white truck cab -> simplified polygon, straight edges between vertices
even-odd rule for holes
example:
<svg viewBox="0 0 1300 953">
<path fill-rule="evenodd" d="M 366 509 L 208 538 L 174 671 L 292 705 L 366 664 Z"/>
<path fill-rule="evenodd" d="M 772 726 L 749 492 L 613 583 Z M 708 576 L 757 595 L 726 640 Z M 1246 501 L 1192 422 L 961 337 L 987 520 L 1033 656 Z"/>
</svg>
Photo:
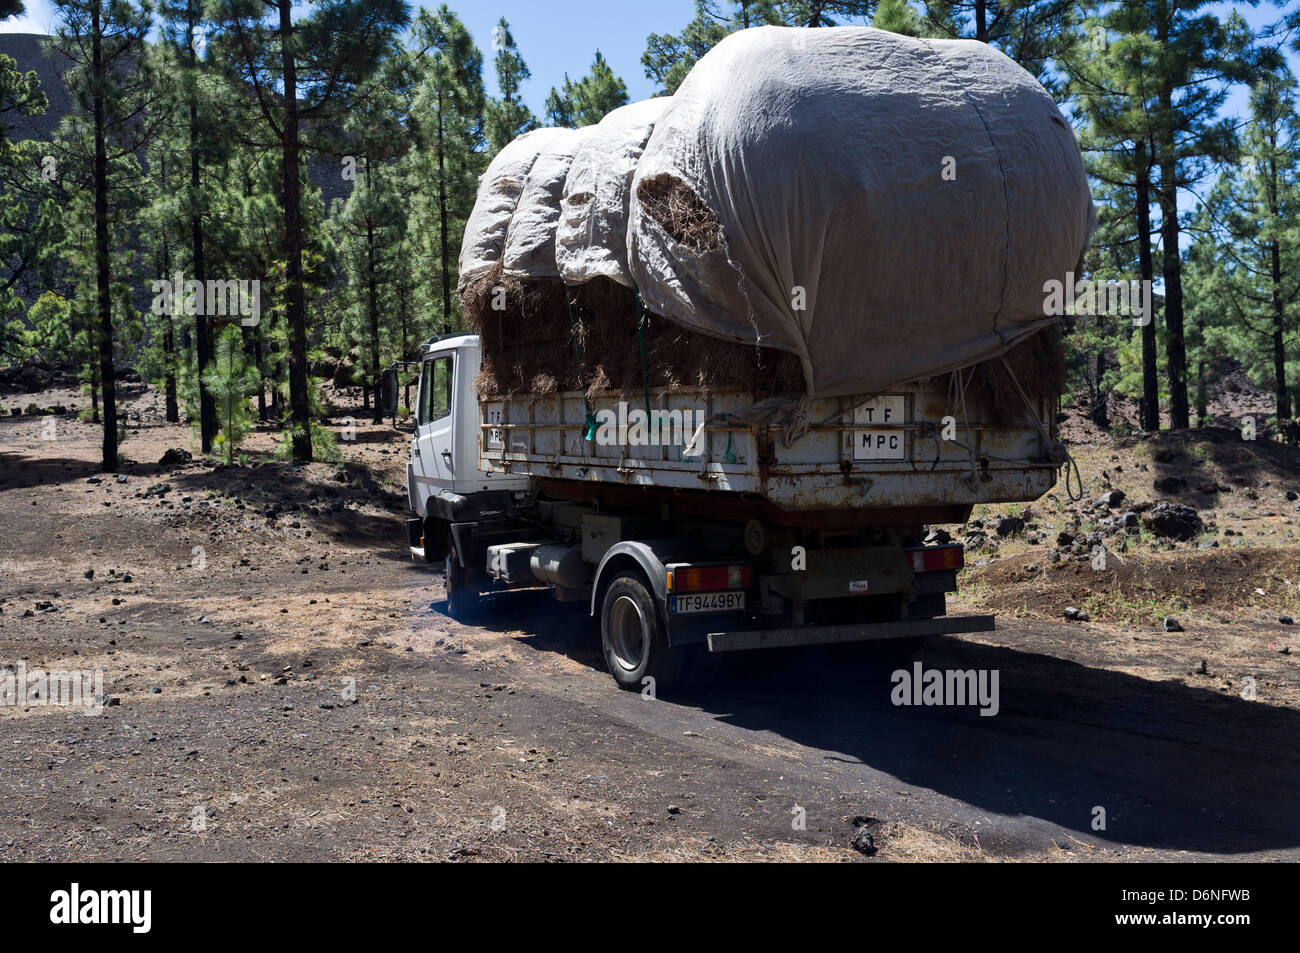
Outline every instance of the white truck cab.
<svg viewBox="0 0 1300 953">
<path fill-rule="evenodd" d="M 480 368 L 481 355 L 478 335 L 459 333 L 430 338 L 423 347 L 419 362 L 419 384 L 414 416 L 415 427 L 407 469 L 408 492 L 411 509 L 421 517 L 426 516 L 429 498 L 441 493 L 462 496 L 490 491 L 522 491 L 527 487 L 528 477 L 513 477 L 500 473 L 485 472 L 479 469 L 479 405 L 473 384 Z"/>
</svg>

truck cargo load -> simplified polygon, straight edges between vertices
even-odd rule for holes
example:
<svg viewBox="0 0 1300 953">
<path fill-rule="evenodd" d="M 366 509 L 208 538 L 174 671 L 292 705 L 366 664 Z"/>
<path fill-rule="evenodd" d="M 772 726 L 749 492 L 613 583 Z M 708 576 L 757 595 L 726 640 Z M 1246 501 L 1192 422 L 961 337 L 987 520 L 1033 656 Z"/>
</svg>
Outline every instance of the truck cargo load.
<svg viewBox="0 0 1300 953">
<path fill-rule="evenodd" d="M 468 319 L 485 336 L 485 390 L 510 393 L 561 382 L 575 369 L 568 339 L 604 332 L 618 351 L 630 349 L 623 326 L 645 314 L 665 346 L 686 341 L 710 353 L 699 369 L 666 356 L 647 371 L 659 386 L 710 384 L 709 370 L 742 364 L 754 370 L 740 377 L 775 391 L 790 389 L 790 367 L 771 352 L 793 355 L 807 397 L 867 394 L 989 361 L 1057 321 L 1044 310 L 1043 282 L 1075 269 L 1095 221 L 1077 142 L 1052 100 L 1030 75 L 992 47 L 971 41 L 918 40 L 868 28 L 797 29 L 766 27 L 734 33 L 699 60 L 672 100 L 623 107 L 592 128 L 537 130 L 507 147 L 485 173 L 462 253 L 460 281 Z M 629 389 L 602 343 L 598 339 L 585 352 L 614 389 Z M 1051 335 L 1033 345 L 1020 367 L 1030 372 L 1040 356 L 1057 366 Z M 550 252 L 556 261 L 523 260 L 511 251 L 523 243 Z M 578 172 L 556 189 L 557 171 L 571 165 L 578 156 Z M 584 387 L 607 383 L 592 367 Z M 634 287 L 636 295 L 620 296 L 610 283 Z"/>
</svg>

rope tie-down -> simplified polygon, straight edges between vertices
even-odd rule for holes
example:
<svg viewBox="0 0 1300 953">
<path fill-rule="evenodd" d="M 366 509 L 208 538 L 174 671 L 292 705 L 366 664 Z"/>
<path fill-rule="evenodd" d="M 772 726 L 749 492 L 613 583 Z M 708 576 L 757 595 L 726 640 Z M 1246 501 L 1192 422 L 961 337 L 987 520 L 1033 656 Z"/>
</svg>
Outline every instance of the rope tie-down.
<svg viewBox="0 0 1300 953">
<path fill-rule="evenodd" d="M 587 394 L 583 381 L 583 367 L 580 343 L 576 330 L 572 301 L 566 293 L 566 304 L 568 309 L 569 329 L 578 369 L 577 382 L 583 398 L 585 431 L 584 438 L 587 442 L 595 440 L 597 425 L 596 417 L 591 411 Z"/>
<path fill-rule="evenodd" d="M 1063 443 L 1052 439 L 1047 429 L 1041 420 L 1032 402 L 1018 380 L 1008 361 L 1002 356 L 1000 361 L 1016 389 L 1046 445 L 1048 450 L 1049 459 L 1059 467 L 1065 467 L 1065 489 L 1071 501 L 1080 501 L 1085 493 L 1080 472 L 1076 462 Z M 1077 483 L 1078 495 L 1071 488 L 1071 470 Z"/>
</svg>

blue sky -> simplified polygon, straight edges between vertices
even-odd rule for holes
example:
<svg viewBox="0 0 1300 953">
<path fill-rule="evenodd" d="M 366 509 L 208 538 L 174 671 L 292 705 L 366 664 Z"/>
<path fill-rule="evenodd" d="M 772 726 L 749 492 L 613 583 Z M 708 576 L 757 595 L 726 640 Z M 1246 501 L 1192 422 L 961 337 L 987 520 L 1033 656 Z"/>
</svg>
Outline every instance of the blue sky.
<svg viewBox="0 0 1300 953">
<path fill-rule="evenodd" d="M 694 14 L 691 0 L 481 0 L 453 0 L 449 4 L 465 22 L 485 56 L 485 80 L 489 93 L 496 93 L 495 73 L 491 66 L 491 37 L 496 22 L 503 14 L 510 23 L 516 42 L 533 75 L 522 91 L 528 104 L 540 117 L 551 85 L 559 86 L 566 72 L 575 79 L 586 73 L 598 48 L 626 83 L 632 100 L 648 98 L 657 90 L 645 76 L 640 60 L 648 33 L 676 33 Z M 0 32 L 51 32 L 57 20 L 51 0 L 25 0 L 28 15 L 0 23 Z M 1255 29 L 1279 19 L 1279 9 L 1269 0 L 1254 8 L 1242 3 L 1219 3 L 1212 8 L 1222 16 L 1235 5 Z M 1240 115 L 1246 103 L 1245 90 L 1234 90 L 1226 111 Z M 1300 63 L 1291 55 L 1292 68 L 1300 72 Z M 1291 7 L 1300 0 L 1287 0 Z M 438 4 L 418 4 L 433 8 Z"/>
<path fill-rule="evenodd" d="M 693 16 L 693 0 L 654 0 L 648 3 L 625 0 L 452 0 L 447 4 L 456 11 L 485 55 L 485 79 L 490 93 L 497 93 L 494 71 L 491 66 L 493 27 L 504 14 L 533 77 L 522 89 L 530 108 L 540 114 L 551 86 L 560 86 L 566 70 L 573 80 L 587 73 L 598 48 L 627 85 L 631 100 L 650 98 L 657 90 L 645 76 L 640 60 L 648 33 L 677 33 Z M 27 16 L 0 23 L 0 32 L 52 32 L 57 20 L 50 0 L 24 0 Z M 437 9 L 436 3 L 417 4 Z"/>
</svg>

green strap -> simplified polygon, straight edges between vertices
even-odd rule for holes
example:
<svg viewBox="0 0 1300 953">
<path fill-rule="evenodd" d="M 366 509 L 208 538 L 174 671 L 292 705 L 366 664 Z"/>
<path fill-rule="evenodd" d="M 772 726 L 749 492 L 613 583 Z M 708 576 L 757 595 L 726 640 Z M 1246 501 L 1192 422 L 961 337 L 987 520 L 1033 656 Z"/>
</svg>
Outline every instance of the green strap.
<svg viewBox="0 0 1300 953">
<path fill-rule="evenodd" d="M 648 369 L 645 334 L 645 316 L 639 289 L 634 284 L 633 288 L 636 302 L 637 318 L 637 327 L 639 343 L 647 426 L 651 423 L 650 396 L 648 377 Z"/>
<path fill-rule="evenodd" d="M 585 388 L 582 385 L 582 360 L 579 341 L 576 332 L 571 300 L 566 293 L 566 303 L 568 311 L 570 334 L 578 367 L 578 384 L 583 396 L 586 432 L 585 430 L 585 440 L 590 441 L 595 439 L 597 424 L 596 418 L 591 412 Z"/>
</svg>

